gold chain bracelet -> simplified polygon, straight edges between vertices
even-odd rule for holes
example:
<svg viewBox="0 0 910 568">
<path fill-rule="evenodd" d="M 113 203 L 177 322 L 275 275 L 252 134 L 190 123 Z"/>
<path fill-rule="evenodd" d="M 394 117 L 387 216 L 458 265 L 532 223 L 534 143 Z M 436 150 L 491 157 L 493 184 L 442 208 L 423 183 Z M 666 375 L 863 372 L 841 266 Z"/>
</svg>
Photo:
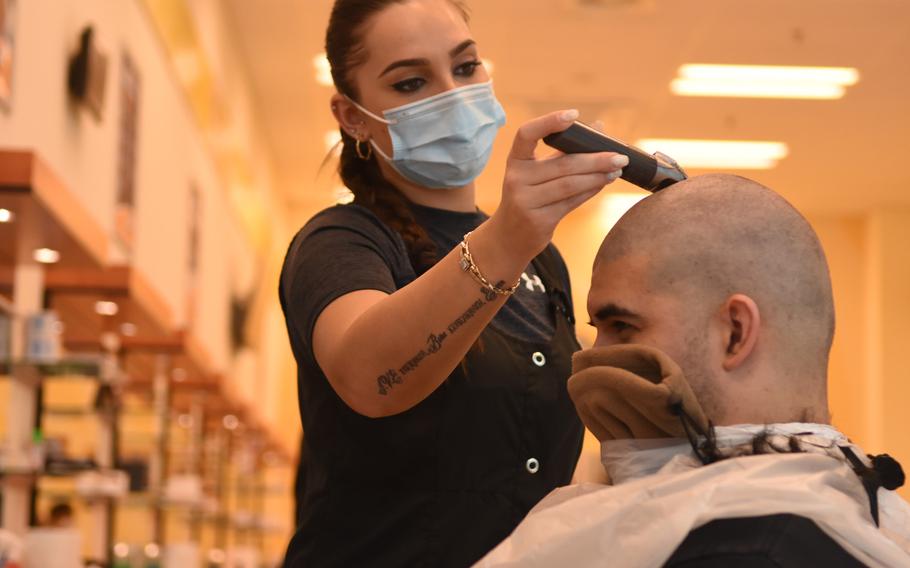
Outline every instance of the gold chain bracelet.
<svg viewBox="0 0 910 568">
<path fill-rule="evenodd" d="M 502 296 L 510 296 L 516 291 L 521 281 L 520 279 L 512 286 L 508 288 L 502 288 L 497 285 L 490 282 L 481 272 L 474 261 L 469 249 L 468 238 L 472 231 L 464 235 L 463 239 L 460 244 L 461 254 L 460 265 L 463 271 L 470 273 L 474 279 L 486 289 Z"/>
</svg>

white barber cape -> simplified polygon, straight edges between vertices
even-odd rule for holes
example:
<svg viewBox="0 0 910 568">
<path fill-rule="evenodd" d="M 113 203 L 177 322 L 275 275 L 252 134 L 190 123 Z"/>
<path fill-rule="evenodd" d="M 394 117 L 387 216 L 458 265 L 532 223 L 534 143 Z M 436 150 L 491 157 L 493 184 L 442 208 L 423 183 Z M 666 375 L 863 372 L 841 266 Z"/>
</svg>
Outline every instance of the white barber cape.
<svg viewBox="0 0 910 568">
<path fill-rule="evenodd" d="M 827 456 L 824 451 L 851 444 L 840 432 L 826 425 L 792 423 L 767 426 L 748 425 L 716 428 L 718 448 L 731 447 L 746 443 L 763 430 L 783 436 L 808 433 L 807 442 L 820 448 L 819 453 L 769 454 L 731 458 L 703 467 L 696 459 L 686 439 L 608 441 L 602 444 L 602 460 L 615 485 L 583 484 L 560 488 L 550 493 L 527 516 L 513 533 L 475 566 L 482 567 L 518 566 L 523 567 L 635 567 L 662 566 L 691 531 L 715 519 L 760 516 L 788 513 L 808 518 L 857 559 L 869 566 L 910 567 L 910 506 L 892 491 L 878 489 L 880 528 L 873 523 L 868 496 L 857 476 L 845 461 Z"/>
</svg>

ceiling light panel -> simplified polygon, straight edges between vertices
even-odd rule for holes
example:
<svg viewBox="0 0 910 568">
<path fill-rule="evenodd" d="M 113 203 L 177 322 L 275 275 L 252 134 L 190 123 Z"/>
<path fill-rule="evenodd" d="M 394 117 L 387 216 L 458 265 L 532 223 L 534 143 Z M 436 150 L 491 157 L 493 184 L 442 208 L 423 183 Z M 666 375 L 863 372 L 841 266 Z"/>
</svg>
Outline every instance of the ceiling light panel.
<svg viewBox="0 0 910 568">
<path fill-rule="evenodd" d="M 775 141 L 742 141 L 686 139 L 661 139 L 651 138 L 639 140 L 636 145 L 650 153 L 659 151 L 673 158 L 685 169 L 716 169 L 725 170 L 736 169 L 753 170 L 773 168 L 790 153 L 786 143 Z"/>
<path fill-rule="evenodd" d="M 671 90 L 674 94 L 682 96 L 728 97 L 807 99 L 837 99 L 843 97 L 847 87 L 854 85 L 859 81 L 858 69 L 843 67 L 817 67 L 701 64 L 685 64 L 679 68 L 677 77 L 671 82 Z"/>
</svg>

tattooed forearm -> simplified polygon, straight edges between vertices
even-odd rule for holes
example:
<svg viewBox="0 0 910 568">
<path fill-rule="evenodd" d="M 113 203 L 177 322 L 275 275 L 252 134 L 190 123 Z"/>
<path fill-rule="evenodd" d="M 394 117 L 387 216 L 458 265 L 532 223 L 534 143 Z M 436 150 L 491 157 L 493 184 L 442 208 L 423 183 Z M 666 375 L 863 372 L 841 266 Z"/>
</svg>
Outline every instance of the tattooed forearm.
<svg viewBox="0 0 910 568">
<path fill-rule="evenodd" d="M 404 376 L 415 370 L 425 358 L 438 352 L 450 334 L 443 332 L 439 334 L 431 333 L 427 340 L 426 347 L 422 349 L 412 357 L 398 370 L 390 369 L 385 373 L 377 378 L 378 391 L 380 395 L 387 395 L 394 385 L 401 384 Z"/>
<path fill-rule="evenodd" d="M 483 305 L 495 299 L 497 295 L 493 292 L 485 288 L 481 288 L 481 292 L 483 293 L 483 298 L 477 300 L 460 316 L 447 327 L 449 333 L 453 333 L 465 324 L 469 320 L 474 317 L 479 310 L 483 307 Z M 498 286 L 502 286 L 502 281 L 496 285 Z"/>
<path fill-rule="evenodd" d="M 377 378 L 378 391 L 379 395 L 387 395 L 395 385 L 402 384 L 404 376 L 417 369 L 425 358 L 440 351 L 446 339 L 473 318 L 484 305 L 496 298 L 496 294 L 486 289 L 481 289 L 483 297 L 475 301 L 466 311 L 447 326 L 447 330 L 437 334 L 432 332 L 427 339 L 426 346 L 406 361 L 404 365 L 398 369 L 389 369 Z"/>
<path fill-rule="evenodd" d="M 475 315 L 483 306 L 485 302 L 482 300 L 477 300 L 460 316 L 447 327 L 449 333 L 454 333 Z"/>
<path fill-rule="evenodd" d="M 395 370 L 390 369 L 385 373 L 378 377 L 377 381 L 380 395 L 386 395 L 392 389 L 393 385 L 402 383 L 402 380 Z"/>
</svg>

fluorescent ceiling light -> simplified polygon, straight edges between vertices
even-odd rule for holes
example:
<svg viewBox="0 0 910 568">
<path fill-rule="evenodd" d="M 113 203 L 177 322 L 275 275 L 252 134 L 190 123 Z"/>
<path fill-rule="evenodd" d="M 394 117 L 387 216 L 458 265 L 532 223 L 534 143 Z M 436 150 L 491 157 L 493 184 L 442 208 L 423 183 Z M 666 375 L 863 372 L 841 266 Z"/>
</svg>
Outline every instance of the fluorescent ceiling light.
<svg viewBox="0 0 910 568">
<path fill-rule="evenodd" d="M 331 67 L 325 53 L 322 53 L 314 57 L 313 62 L 316 74 L 315 77 L 318 84 L 324 86 L 333 86 L 333 79 L 331 73 Z"/>
<path fill-rule="evenodd" d="M 119 307 L 117 303 L 109 301 L 99 301 L 95 303 L 95 310 L 97 314 L 104 316 L 115 316 L 119 311 Z"/>
<path fill-rule="evenodd" d="M 0 223 L 9 223 L 14 219 L 14 215 L 12 211 L 4 208 L 0 208 Z"/>
<path fill-rule="evenodd" d="M 643 191 L 639 193 L 626 192 L 616 193 L 609 193 L 601 200 L 601 220 L 603 232 L 609 232 L 612 228 L 626 212 L 642 199 L 649 194 Z"/>
<path fill-rule="evenodd" d="M 53 264 L 59 261 L 61 256 L 59 252 L 53 249 L 47 248 L 40 248 L 33 251 L 33 259 L 37 262 L 44 264 Z"/>
<path fill-rule="evenodd" d="M 671 92 L 683 96 L 774 98 L 811 99 L 837 99 L 843 97 L 846 87 L 854 85 L 859 81 L 858 69 L 843 67 L 814 67 L 747 65 L 685 64 L 679 68 L 677 77 L 671 82 Z"/>
<path fill-rule="evenodd" d="M 786 157 L 789 151 L 786 143 L 773 141 L 738 141 L 682 139 L 642 139 L 635 144 L 649 153 L 660 151 L 676 160 L 685 169 L 770 169 L 776 166 L 778 161 Z"/>
</svg>

